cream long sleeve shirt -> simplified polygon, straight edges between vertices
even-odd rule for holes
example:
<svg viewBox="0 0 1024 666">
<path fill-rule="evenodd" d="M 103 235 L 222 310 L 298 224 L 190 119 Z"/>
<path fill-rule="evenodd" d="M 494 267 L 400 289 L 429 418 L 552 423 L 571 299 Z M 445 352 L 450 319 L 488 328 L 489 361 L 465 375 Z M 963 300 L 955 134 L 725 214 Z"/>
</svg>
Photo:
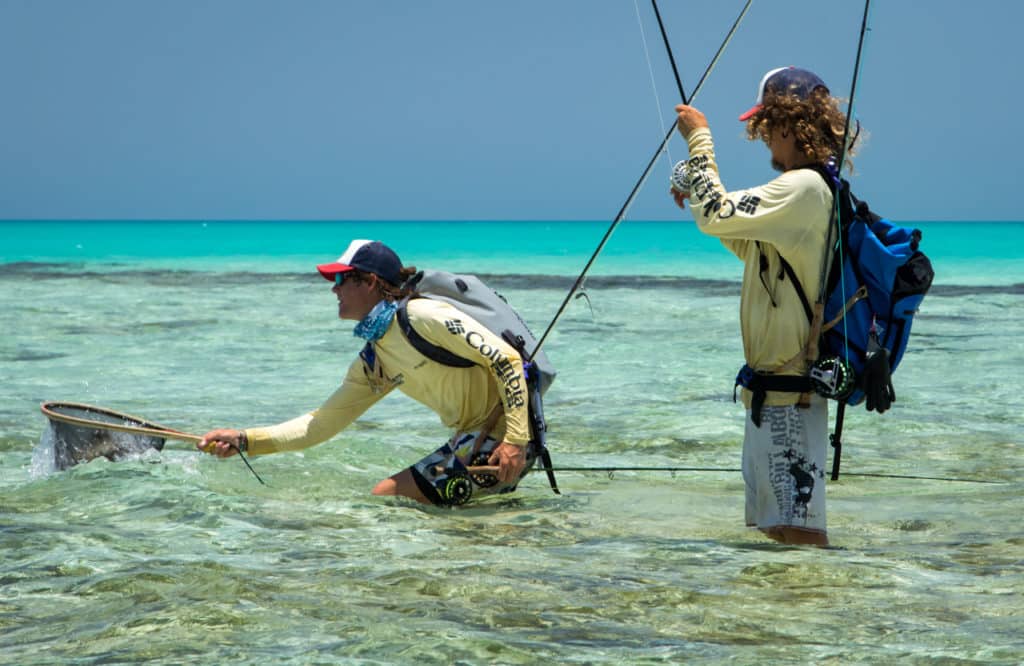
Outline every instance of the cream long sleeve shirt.
<svg viewBox="0 0 1024 666">
<path fill-rule="evenodd" d="M 768 183 L 749 189 L 727 192 L 720 179 L 709 128 L 697 128 L 687 138 L 690 156 L 688 167 L 691 183 L 691 208 L 699 229 L 704 233 L 716 237 L 744 263 L 740 310 L 741 329 L 746 364 L 758 371 L 775 372 L 800 354 L 807 341 L 810 328 L 808 318 L 794 286 L 781 268 L 780 255 L 791 265 L 810 303 L 814 303 L 819 291 L 821 266 L 833 199 L 830 189 L 820 174 L 812 169 L 798 169 L 787 171 Z M 782 405 L 796 403 L 799 393 L 768 392 L 766 405 Z M 781 374 L 798 375 L 807 370 L 802 362 Z M 767 270 L 761 271 L 761 252 L 767 259 Z M 744 401 L 749 407 L 749 392 L 744 389 Z"/>
<path fill-rule="evenodd" d="M 447 303 L 420 297 L 408 302 L 407 311 L 413 328 L 428 341 L 478 365 L 467 368 L 448 367 L 429 359 L 410 345 L 395 319 L 383 337 L 374 344 L 376 359 L 371 369 L 359 357 L 351 364 L 341 386 L 318 408 L 304 415 L 273 426 L 246 429 L 250 452 L 256 455 L 307 448 L 327 440 L 346 427 L 392 390 L 396 388 L 436 412 L 445 426 L 459 432 L 470 432 L 480 429 L 500 403 L 503 412 L 491 434 L 497 439 L 524 446 L 529 440 L 527 389 L 521 357 L 512 347 L 477 321 Z"/>
</svg>

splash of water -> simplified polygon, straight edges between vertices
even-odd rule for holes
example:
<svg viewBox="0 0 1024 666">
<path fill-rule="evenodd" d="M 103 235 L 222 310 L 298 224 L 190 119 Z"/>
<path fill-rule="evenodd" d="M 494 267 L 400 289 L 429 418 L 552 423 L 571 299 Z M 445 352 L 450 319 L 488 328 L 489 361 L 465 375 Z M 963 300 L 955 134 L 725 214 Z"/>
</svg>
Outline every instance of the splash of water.
<svg viewBox="0 0 1024 666">
<path fill-rule="evenodd" d="M 52 474 L 56 469 L 55 459 L 56 435 L 51 422 L 43 431 L 39 441 L 33 451 L 29 471 L 29 477 L 34 480 L 44 478 Z"/>
</svg>

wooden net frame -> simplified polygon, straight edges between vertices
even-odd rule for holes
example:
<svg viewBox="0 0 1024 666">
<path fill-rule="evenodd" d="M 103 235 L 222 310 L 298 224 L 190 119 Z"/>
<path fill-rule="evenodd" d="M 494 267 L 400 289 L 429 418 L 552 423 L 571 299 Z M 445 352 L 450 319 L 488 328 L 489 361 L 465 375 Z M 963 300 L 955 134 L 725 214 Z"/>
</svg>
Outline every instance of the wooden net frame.
<svg viewBox="0 0 1024 666">
<path fill-rule="evenodd" d="M 194 442 L 202 441 L 200 436 L 180 431 L 131 415 L 110 409 L 82 403 L 71 402 L 50 401 L 41 404 L 40 409 L 45 416 L 52 421 L 93 429 L 98 429 Z M 90 418 L 84 414 L 92 415 L 98 418 Z"/>
</svg>

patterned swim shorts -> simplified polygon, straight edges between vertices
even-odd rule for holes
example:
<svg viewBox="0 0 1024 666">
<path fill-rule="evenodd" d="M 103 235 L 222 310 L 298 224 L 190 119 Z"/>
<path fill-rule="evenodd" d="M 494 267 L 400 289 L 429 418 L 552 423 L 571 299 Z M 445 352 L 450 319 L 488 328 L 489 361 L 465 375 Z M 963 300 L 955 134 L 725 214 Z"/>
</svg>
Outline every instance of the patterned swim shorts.
<svg viewBox="0 0 1024 666">
<path fill-rule="evenodd" d="M 409 468 L 418 487 L 428 500 L 439 506 L 450 506 L 463 504 L 474 497 L 513 492 L 518 483 L 500 483 L 496 475 L 491 473 L 472 473 L 467 467 L 488 466 L 488 458 L 500 442 L 488 436 L 474 452 L 478 433 L 459 433 L 438 449 Z M 535 448 L 532 442 L 527 448 L 527 461 L 520 479 L 529 471 L 536 459 Z"/>
</svg>

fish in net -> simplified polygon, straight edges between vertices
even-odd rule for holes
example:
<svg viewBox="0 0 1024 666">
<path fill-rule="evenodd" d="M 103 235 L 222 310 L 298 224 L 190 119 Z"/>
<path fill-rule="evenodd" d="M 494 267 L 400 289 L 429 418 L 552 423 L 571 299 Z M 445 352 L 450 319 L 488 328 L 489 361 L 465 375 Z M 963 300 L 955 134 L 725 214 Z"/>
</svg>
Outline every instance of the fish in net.
<svg viewBox="0 0 1024 666">
<path fill-rule="evenodd" d="M 190 439 L 194 437 L 136 417 L 108 409 L 85 404 L 64 402 L 48 402 L 41 406 L 42 413 L 49 419 L 49 431 L 44 435 L 52 443 L 54 468 L 60 470 L 101 457 L 116 461 L 141 454 L 150 449 L 162 450 L 167 438 Z"/>
</svg>

